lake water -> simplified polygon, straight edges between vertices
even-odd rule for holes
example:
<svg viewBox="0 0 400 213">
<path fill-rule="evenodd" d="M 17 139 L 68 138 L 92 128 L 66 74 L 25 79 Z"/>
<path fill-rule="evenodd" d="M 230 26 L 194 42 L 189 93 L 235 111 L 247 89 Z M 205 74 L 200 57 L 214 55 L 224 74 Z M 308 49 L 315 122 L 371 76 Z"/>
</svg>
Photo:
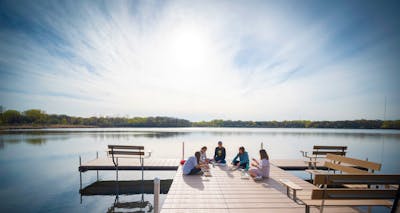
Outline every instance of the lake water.
<svg viewBox="0 0 400 213">
<path fill-rule="evenodd" d="M 140 128 L 112 128 L 102 129 L 95 129 L 58 129 L 5 132 L 0 134 L 0 212 L 107 212 L 115 203 L 115 195 L 82 196 L 82 200 L 79 192 L 80 186 L 78 167 L 80 155 L 84 162 L 95 158 L 97 151 L 101 157 L 106 155 L 105 151 L 108 144 L 121 144 L 144 145 L 146 150 L 152 150 L 152 158 L 181 158 L 182 152 L 182 142 L 185 142 L 185 156 L 191 155 L 205 145 L 209 147 L 208 156 L 212 156 L 214 147 L 219 140 L 223 141 L 227 151 L 227 157 L 232 158 L 237 151 L 238 147 L 243 145 L 252 157 L 256 157 L 262 141 L 271 158 L 278 159 L 302 159 L 299 150 L 310 150 L 313 145 L 348 145 L 348 156 L 361 159 L 366 159 L 383 164 L 381 173 L 400 173 L 400 130 L 343 130 L 321 129 L 258 129 L 236 128 Z M 173 178 L 175 171 L 145 171 L 145 178 L 150 180 L 157 176 L 163 179 Z M 139 180 L 139 172 L 131 171 L 121 171 L 119 179 L 128 180 Z M 96 172 L 90 171 L 82 174 L 84 187 L 96 181 Z M 120 203 L 141 201 L 142 195 L 122 195 L 118 198 Z M 115 180 L 115 173 L 111 171 L 100 171 L 100 180 Z M 143 199 L 151 202 L 154 197 L 150 194 L 145 194 Z M 161 195 L 161 200 L 165 199 L 165 195 Z"/>
</svg>

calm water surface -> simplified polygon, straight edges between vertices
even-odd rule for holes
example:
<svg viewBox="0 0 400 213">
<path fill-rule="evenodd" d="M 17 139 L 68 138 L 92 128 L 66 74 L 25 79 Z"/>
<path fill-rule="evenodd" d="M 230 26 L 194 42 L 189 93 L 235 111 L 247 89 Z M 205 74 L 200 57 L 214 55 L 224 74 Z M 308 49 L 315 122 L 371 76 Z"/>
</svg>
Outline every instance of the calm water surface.
<svg viewBox="0 0 400 213">
<path fill-rule="evenodd" d="M 104 157 L 107 144 L 125 144 L 144 145 L 147 150 L 152 150 L 152 158 L 181 158 L 182 152 L 182 142 L 185 141 L 185 150 L 186 156 L 193 153 L 204 145 L 209 147 L 208 156 L 212 156 L 213 149 L 216 145 L 217 141 L 222 140 L 227 150 L 227 155 L 229 159 L 237 152 L 237 148 L 242 145 L 247 149 L 251 157 L 257 157 L 257 152 L 262 141 L 271 158 L 280 159 L 302 159 L 299 150 L 310 150 L 313 145 L 348 145 L 348 156 L 361 159 L 366 159 L 383 164 L 381 173 L 400 173 L 400 131 L 394 130 L 358 130 L 302 129 L 257 129 L 235 128 L 152 128 L 144 129 L 130 128 L 116 129 L 112 128 L 102 129 L 58 129 L 23 131 L 0 133 L 0 212 L 107 212 L 113 205 L 115 201 L 115 195 L 83 196 L 81 202 L 78 166 L 80 155 L 84 162 L 95 158 L 97 152 Z M 157 176 L 163 179 L 171 179 L 174 175 L 173 170 L 163 172 L 145 172 L 145 179 L 152 179 Z M 87 172 L 82 174 L 84 187 L 96 181 L 96 172 Z M 139 172 L 125 171 L 120 173 L 121 180 L 139 180 Z M 123 195 L 119 197 L 119 202 L 134 202 L 142 200 L 142 195 Z M 112 180 L 116 177 L 114 172 L 101 171 L 100 180 Z M 151 202 L 154 197 L 150 194 L 145 194 L 143 199 Z M 162 201 L 166 195 L 161 195 Z M 305 174 L 295 173 L 300 176 Z M 136 211 L 141 209 L 132 209 Z"/>
</svg>

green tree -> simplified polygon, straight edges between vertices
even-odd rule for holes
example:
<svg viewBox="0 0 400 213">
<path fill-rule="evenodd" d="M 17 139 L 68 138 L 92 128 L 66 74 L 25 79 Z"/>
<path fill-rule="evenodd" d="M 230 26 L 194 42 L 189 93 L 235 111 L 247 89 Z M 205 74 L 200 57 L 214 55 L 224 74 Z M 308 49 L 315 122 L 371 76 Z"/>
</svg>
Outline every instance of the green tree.
<svg viewBox="0 0 400 213">
<path fill-rule="evenodd" d="M 2 115 L 3 123 L 8 124 L 16 124 L 21 122 L 21 116 L 20 112 L 19 112 L 15 110 L 6 110 Z"/>
<path fill-rule="evenodd" d="M 46 123 L 47 119 L 46 118 L 47 116 L 44 111 L 42 111 L 38 109 L 32 109 L 28 110 L 23 113 L 25 121 L 28 123 L 42 123 L 40 124 Z"/>
</svg>

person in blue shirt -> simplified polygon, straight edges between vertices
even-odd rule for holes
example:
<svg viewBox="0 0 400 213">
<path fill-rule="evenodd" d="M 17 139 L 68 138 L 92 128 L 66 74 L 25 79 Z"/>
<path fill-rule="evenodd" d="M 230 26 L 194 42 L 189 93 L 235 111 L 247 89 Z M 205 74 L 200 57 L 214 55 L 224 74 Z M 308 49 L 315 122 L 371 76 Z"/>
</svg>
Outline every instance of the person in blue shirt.
<svg viewBox="0 0 400 213">
<path fill-rule="evenodd" d="M 231 164 L 237 166 L 238 168 L 247 169 L 249 166 L 249 157 L 247 152 L 246 152 L 244 147 L 243 146 L 239 148 L 239 152 L 233 160 Z M 236 159 L 240 158 L 239 159 L 239 160 Z"/>
<path fill-rule="evenodd" d="M 214 160 L 216 163 L 220 163 L 225 164 L 226 162 L 225 160 L 226 152 L 225 148 L 222 145 L 222 141 L 219 141 L 218 143 L 218 147 L 215 148 Z"/>
<path fill-rule="evenodd" d="M 183 174 L 186 175 L 192 175 L 199 174 L 201 170 L 201 168 L 207 168 L 208 166 L 200 162 L 200 156 L 201 156 L 200 152 L 195 152 L 195 155 L 188 158 L 188 160 L 186 160 L 182 168 L 183 170 Z"/>
</svg>

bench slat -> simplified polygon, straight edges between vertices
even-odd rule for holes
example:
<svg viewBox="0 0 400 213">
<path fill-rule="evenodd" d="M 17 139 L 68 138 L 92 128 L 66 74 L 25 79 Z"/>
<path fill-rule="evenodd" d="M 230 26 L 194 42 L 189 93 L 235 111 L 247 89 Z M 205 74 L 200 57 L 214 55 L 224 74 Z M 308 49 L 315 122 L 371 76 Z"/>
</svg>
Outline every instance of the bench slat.
<svg viewBox="0 0 400 213">
<path fill-rule="evenodd" d="M 133 149 L 144 150 L 144 146 L 138 146 L 122 145 L 108 145 L 108 148 L 111 149 Z"/>
<path fill-rule="evenodd" d="M 315 155 L 325 155 L 330 154 L 341 155 L 345 155 L 346 153 L 347 152 L 337 151 L 313 151 L 312 154 Z"/>
<path fill-rule="evenodd" d="M 312 149 L 323 149 L 338 150 L 347 150 L 347 146 L 326 146 L 320 145 L 316 145 L 312 147 L 314 148 Z"/>
<path fill-rule="evenodd" d="M 368 174 L 368 171 L 362 170 L 348 166 L 346 166 L 334 163 L 328 162 L 326 161 L 324 164 L 324 166 L 329 168 L 332 169 L 340 171 L 347 173 L 358 174 Z"/>
<path fill-rule="evenodd" d="M 397 190 L 391 190 L 369 189 L 347 189 L 330 188 L 326 189 L 314 189 L 312 192 L 311 198 L 314 199 L 391 199 L 395 197 L 397 192 Z"/>
<path fill-rule="evenodd" d="M 368 169 L 379 171 L 381 168 L 381 164 L 373 162 L 346 157 L 338 155 L 336 155 L 328 153 L 326 157 L 327 159 L 337 161 L 341 161 L 339 162 L 350 164 Z"/>
<path fill-rule="evenodd" d="M 383 175 L 377 174 L 373 174 L 367 173 L 369 174 L 315 174 L 314 180 L 314 184 L 322 185 L 326 184 L 330 185 L 337 184 L 381 184 L 385 185 L 394 184 L 399 185 L 400 183 L 400 175 L 390 174 Z"/>
<path fill-rule="evenodd" d="M 284 185 L 292 189 L 297 190 L 302 190 L 302 187 L 299 186 L 291 181 L 287 179 L 279 179 L 280 182 Z"/>
<path fill-rule="evenodd" d="M 146 154 L 144 152 L 132 151 L 118 151 L 112 150 L 114 151 L 109 150 L 108 152 L 111 156 L 113 153 L 114 157 L 116 155 L 142 155 Z"/>
<path fill-rule="evenodd" d="M 324 203 L 327 206 L 391 206 L 392 204 L 393 203 L 389 200 L 370 200 L 372 199 L 360 200 L 351 199 L 349 200 L 325 200 Z M 323 201 L 318 199 L 316 200 L 302 200 L 306 205 L 311 206 L 321 206 L 322 202 Z"/>
</svg>

